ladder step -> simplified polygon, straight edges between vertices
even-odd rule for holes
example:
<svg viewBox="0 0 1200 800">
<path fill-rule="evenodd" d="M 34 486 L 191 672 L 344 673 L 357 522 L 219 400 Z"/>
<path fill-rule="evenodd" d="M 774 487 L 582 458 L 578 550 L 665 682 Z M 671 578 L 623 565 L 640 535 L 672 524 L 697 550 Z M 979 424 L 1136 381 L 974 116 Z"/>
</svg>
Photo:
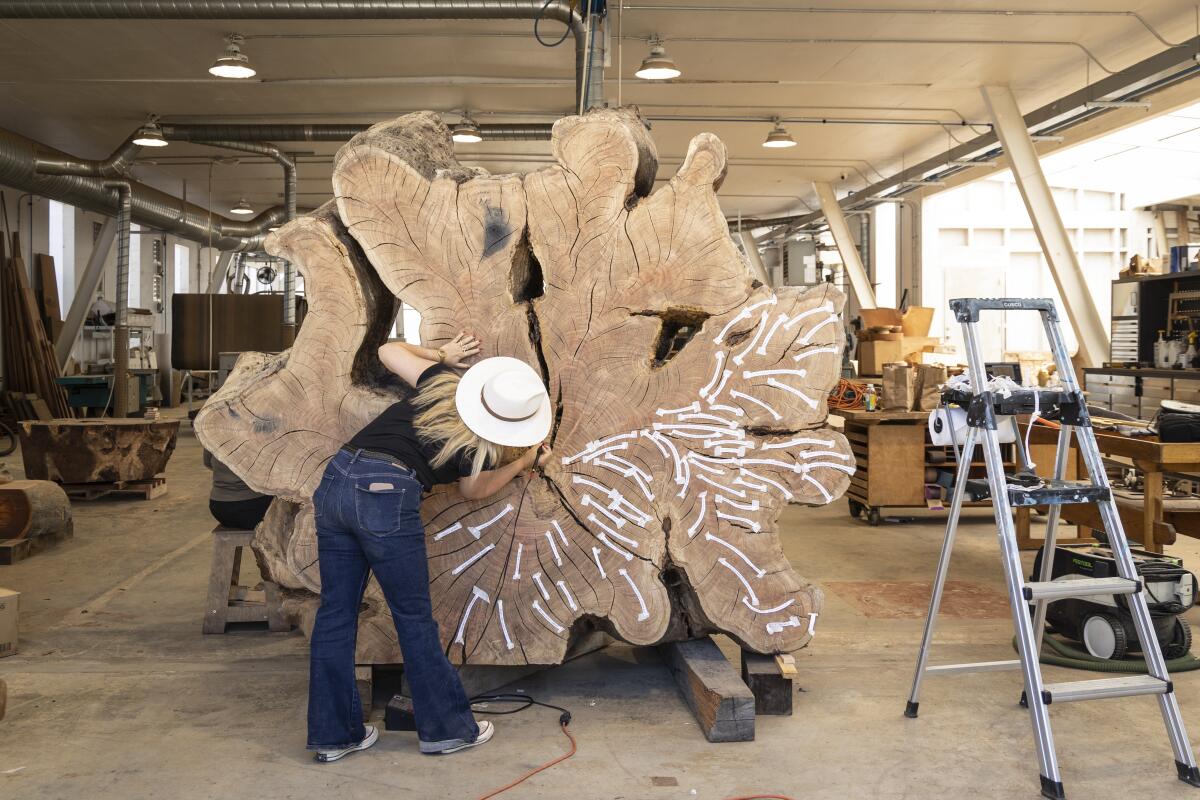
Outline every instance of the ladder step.
<svg viewBox="0 0 1200 800">
<path fill-rule="evenodd" d="M 1166 694 L 1173 692 L 1173 683 L 1148 675 L 1139 675 L 1048 684 L 1043 687 L 1042 696 L 1044 704 L 1048 705 L 1054 702 L 1066 702 L 1143 695 Z"/>
<path fill-rule="evenodd" d="M 1086 481 L 1073 481 L 1046 479 L 1040 486 L 1030 487 L 1012 483 L 1007 484 L 1010 506 L 1015 507 L 1025 507 L 1049 505 L 1060 505 L 1103 502 L 1110 499 L 1111 493 L 1107 487 L 1098 486 Z M 968 480 L 966 490 L 969 499 L 976 502 L 990 498 L 990 489 L 985 478 L 973 478 Z"/>
<path fill-rule="evenodd" d="M 1043 582 L 1027 582 L 1022 589 L 1026 601 L 1047 600 L 1105 595 L 1128 595 L 1140 592 L 1142 588 L 1141 581 L 1115 577 L 1106 578 L 1084 578 Z"/>
</svg>

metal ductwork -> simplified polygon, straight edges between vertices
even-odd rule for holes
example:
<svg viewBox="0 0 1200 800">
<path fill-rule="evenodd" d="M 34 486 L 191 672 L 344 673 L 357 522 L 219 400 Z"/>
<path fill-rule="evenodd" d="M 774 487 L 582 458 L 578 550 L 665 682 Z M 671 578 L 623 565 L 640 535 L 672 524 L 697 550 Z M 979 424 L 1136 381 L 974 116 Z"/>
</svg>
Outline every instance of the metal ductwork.
<svg viewBox="0 0 1200 800">
<path fill-rule="evenodd" d="M 130 259 L 131 213 L 132 208 L 131 187 L 128 181 L 110 181 L 103 184 L 104 189 L 117 192 L 117 223 L 116 240 L 117 244 L 116 309 L 113 344 L 114 374 L 114 417 L 126 417 L 129 404 L 128 390 L 129 368 L 128 290 Z"/>
<path fill-rule="evenodd" d="M 142 147 L 134 143 L 132 135 L 106 159 L 95 161 L 74 158 L 63 154 L 47 150 L 37 153 L 35 168 L 37 173 L 44 175 L 68 175 L 113 178 L 125 177 Z"/>
<path fill-rule="evenodd" d="M 172 20 L 323 20 L 334 21 L 367 20 L 466 19 L 481 20 L 524 19 L 557 21 L 567 26 L 574 39 L 577 105 L 585 109 L 595 105 L 602 87 L 601 81 L 589 80 L 587 73 L 587 26 L 580 15 L 564 0 L 290 0 L 283 2 L 279 0 L 90 0 L 86 3 L 67 0 L 0 0 L 0 19 L 149 19 Z"/>
<path fill-rule="evenodd" d="M 162 136 L 171 141 L 208 142 L 212 141 L 255 142 L 281 141 L 286 142 L 343 142 L 370 128 L 371 124 L 242 124 L 234 125 L 212 124 L 161 124 Z M 551 138 L 552 123 L 503 123 L 478 125 L 485 141 L 545 141 Z"/>
<path fill-rule="evenodd" d="M 284 222 L 285 210 L 280 207 L 272 208 L 247 221 L 234 220 L 213 214 L 208 209 L 189 203 L 135 181 L 129 181 L 133 222 L 185 238 L 226 250 L 258 250 L 267 230 Z M 55 175 L 38 174 L 37 162 L 86 163 L 13 132 L 0 129 L 0 184 L 106 215 L 114 214 L 114 195 L 104 185 L 104 180 L 87 174 Z"/>
</svg>

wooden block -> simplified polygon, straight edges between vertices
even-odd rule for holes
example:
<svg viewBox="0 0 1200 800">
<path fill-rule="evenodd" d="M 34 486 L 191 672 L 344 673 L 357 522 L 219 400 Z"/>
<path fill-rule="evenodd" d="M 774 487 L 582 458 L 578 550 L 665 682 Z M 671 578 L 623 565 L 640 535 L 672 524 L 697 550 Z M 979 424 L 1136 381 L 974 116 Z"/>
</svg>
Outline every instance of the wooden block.
<svg viewBox="0 0 1200 800">
<path fill-rule="evenodd" d="M 785 676 L 794 678 L 798 673 L 794 656 L 790 654 L 780 654 L 775 656 L 775 661 L 781 674 Z"/>
<path fill-rule="evenodd" d="M 0 565 L 10 565 L 22 560 L 30 555 L 32 550 L 30 539 L 9 539 L 0 541 Z"/>
<path fill-rule="evenodd" d="M 659 650 L 673 674 L 686 702 L 693 712 L 708 741 L 715 742 L 750 741 L 754 739 L 755 696 L 710 637 L 660 645 Z"/>
<path fill-rule="evenodd" d="M 791 655 L 773 657 L 743 650 L 741 656 L 741 677 L 753 693 L 755 700 L 755 713 L 766 715 L 791 715 L 793 711 L 793 681 L 791 676 L 785 673 L 778 662 L 782 658 L 792 659 Z M 791 674 L 795 674 L 794 659 L 790 666 Z"/>
</svg>

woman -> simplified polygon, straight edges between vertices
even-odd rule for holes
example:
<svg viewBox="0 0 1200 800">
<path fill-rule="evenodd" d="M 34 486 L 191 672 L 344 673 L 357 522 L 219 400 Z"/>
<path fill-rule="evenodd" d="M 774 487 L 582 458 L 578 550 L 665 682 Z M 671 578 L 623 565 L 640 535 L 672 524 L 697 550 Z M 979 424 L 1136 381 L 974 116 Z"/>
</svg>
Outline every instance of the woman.
<svg viewBox="0 0 1200 800">
<path fill-rule="evenodd" d="M 432 616 L 424 532 L 419 510 L 421 493 L 438 484 L 457 481 L 461 495 L 471 500 L 493 495 L 550 451 L 542 443 L 552 421 L 548 392 L 536 372 L 518 359 L 499 357 L 482 360 L 460 375 L 455 369 L 480 351 L 477 339 L 462 333 L 437 351 L 396 341 L 379 348 L 381 363 L 417 390 L 414 397 L 394 403 L 352 438 L 332 459 L 314 496 L 322 601 L 311 636 L 308 744 L 318 762 L 331 762 L 374 744 L 379 734 L 373 726 L 365 726 L 354 678 L 354 662 L 358 614 L 369 571 L 374 573 L 391 608 L 411 692 L 421 753 L 449 754 L 489 741 L 495 729 L 489 721 L 476 724 L 457 673 L 442 650 L 437 624 Z M 497 468 L 502 447 L 529 447 L 517 460 Z"/>
</svg>

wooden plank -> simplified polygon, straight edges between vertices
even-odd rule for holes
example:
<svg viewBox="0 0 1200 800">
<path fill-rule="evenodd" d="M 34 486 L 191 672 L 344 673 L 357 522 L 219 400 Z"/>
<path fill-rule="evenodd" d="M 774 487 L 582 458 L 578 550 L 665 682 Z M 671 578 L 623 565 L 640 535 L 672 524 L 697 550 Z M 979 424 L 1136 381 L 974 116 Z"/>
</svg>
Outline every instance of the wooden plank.
<svg viewBox="0 0 1200 800">
<path fill-rule="evenodd" d="M 31 540 L 23 538 L 17 539 L 0 540 L 0 565 L 10 565 L 18 562 L 28 557 L 32 552 Z"/>
<path fill-rule="evenodd" d="M 870 473 L 868 492 L 870 506 L 924 506 L 925 426 L 906 423 L 906 425 L 876 425 L 870 429 L 870 450 L 869 461 L 885 466 Z"/>
<path fill-rule="evenodd" d="M 762 715 L 791 715 L 793 711 L 793 698 L 794 692 L 793 679 L 796 673 L 793 657 L 789 655 L 772 657 L 743 650 L 741 656 L 741 677 L 755 696 L 755 713 Z M 785 673 L 778 662 L 780 658 L 792 659 L 789 667 L 790 673 Z"/>
<path fill-rule="evenodd" d="M 659 650 L 671 671 L 686 702 L 693 712 L 702 731 L 710 742 L 752 741 L 754 737 L 755 696 L 710 637 L 660 645 Z"/>
</svg>

